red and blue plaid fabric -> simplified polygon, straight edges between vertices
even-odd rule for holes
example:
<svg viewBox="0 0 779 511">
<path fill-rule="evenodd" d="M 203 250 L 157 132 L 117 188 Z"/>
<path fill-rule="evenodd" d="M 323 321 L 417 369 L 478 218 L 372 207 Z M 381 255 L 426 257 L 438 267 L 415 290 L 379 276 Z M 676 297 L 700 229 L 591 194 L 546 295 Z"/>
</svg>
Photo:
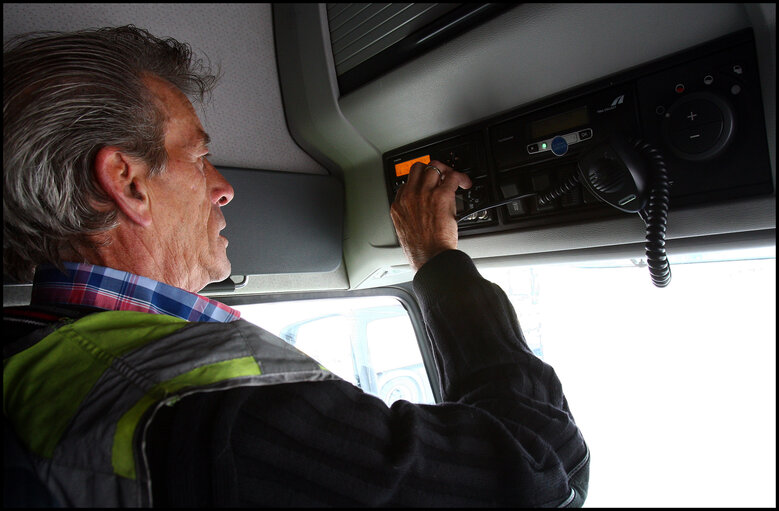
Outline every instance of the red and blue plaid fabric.
<svg viewBox="0 0 779 511">
<path fill-rule="evenodd" d="M 230 322 L 240 318 L 240 312 L 219 302 L 152 279 L 113 269 L 89 264 L 64 262 L 67 275 L 52 265 L 40 265 L 36 270 L 33 285 L 31 304 L 73 304 L 90 306 L 110 310 L 137 311 L 168 315 L 195 322 Z"/>
</svg>

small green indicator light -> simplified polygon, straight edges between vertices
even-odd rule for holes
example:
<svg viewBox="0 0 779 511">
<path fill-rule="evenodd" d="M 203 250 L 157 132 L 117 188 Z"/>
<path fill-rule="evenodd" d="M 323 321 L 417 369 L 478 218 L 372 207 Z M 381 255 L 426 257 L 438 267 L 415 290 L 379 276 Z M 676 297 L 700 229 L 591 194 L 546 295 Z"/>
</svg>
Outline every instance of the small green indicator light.
<svg viewBox="0 0 779 511">
<path fill-rule="evenodd" d="M 545 149 L 547 148 L 547 144 L 546 143 L 542 143 L 542 148 Z"/>
</svg>

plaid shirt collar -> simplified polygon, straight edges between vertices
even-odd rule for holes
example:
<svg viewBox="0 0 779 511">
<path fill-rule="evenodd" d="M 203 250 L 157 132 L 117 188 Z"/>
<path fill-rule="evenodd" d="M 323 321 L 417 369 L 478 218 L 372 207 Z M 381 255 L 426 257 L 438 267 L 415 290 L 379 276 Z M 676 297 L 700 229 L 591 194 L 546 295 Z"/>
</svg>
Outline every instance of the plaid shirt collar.
<svg viewBox="0 0 779 511">
<path fill-rule="evenodd" d="M 89 264 L 64 262 L 68 276 L 52 265 L 41 265 L 36 269 L 31 300 L 31 304 L 70 304 L 91 306 L 108 310 L 136 311 L 168 315 L 195 322 L 231 322 L 240 318 L 240 312 L 219 302 L 152 279 L 113 269 Z"/>
</svg>

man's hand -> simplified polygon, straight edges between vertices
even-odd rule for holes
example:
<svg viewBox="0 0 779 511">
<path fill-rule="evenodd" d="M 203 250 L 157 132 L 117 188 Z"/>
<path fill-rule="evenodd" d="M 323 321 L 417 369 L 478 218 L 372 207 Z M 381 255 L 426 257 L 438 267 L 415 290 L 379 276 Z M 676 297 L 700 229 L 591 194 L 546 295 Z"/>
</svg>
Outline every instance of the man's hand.
<svg viewBox="0 0 779 511">
<path fill-rule="evenodd" d="M 443 251 L 457 248 L 458 230 L 456 219 L 455 192 L 459 187 L 467 189 L 473 184 L 466 174 L 455 171 L 441 162 L 433 160 L 430 164 L 416 163 L 411 167 L 407 183 L 399 188 L 391 208 L 391 216 L 402 248 L 414 270 L 418 270 L 431 258 Z"/>
</svg>

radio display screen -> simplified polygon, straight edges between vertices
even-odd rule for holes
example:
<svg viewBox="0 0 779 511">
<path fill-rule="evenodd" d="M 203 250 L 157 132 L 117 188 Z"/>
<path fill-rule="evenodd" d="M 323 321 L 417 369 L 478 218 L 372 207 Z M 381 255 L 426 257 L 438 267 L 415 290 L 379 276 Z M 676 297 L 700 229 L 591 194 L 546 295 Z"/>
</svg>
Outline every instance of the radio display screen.
<svg viewBox="0 0 779 511">
<path fill-rule="evenodd" d="M 564 131 L 578 127 L 589 123 L 589 117 L 587 111 L 587 105 L 573 110 L 569 111 L 542 119 L 531 123 L 531 138 L 535 140 L 543 138 L 555 133 Z"/>
<path fill-rule="evenodd" d="M 396 177 L 400 177 L 409 174 L 411 168 L 415 163 L 419 162 L 427 164 L 431 161 L 430 155 L 427 155 L 408 160 L 394 165 L 395 169 Z"/>
</svg>

